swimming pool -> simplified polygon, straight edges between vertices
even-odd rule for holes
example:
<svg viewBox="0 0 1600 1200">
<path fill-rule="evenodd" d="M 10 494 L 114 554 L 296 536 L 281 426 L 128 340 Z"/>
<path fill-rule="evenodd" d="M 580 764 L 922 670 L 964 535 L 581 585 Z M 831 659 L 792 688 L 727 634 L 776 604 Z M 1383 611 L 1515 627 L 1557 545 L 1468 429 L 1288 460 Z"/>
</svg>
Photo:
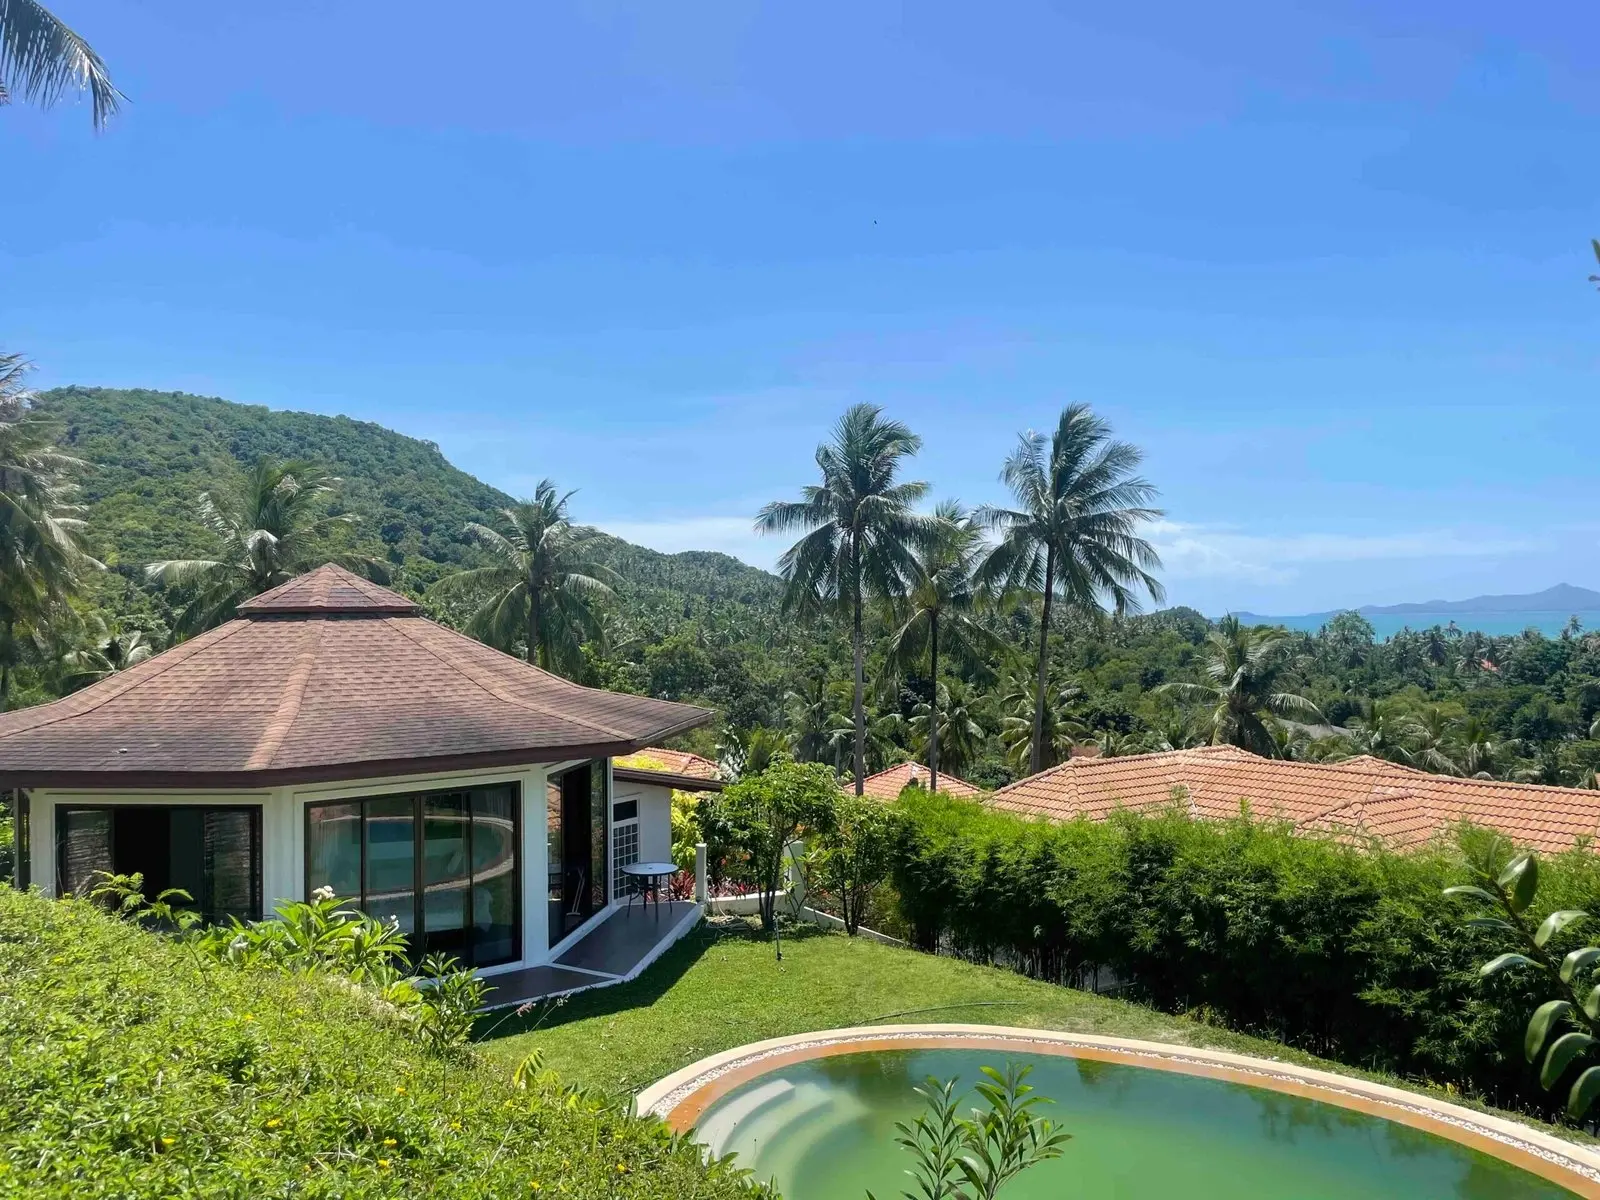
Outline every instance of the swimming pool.
<svg viewBox="0 0 1600 1200">
<path fill-rule="evenodd" d="M 1374 1085 L 1264 1060 L 1108 1039 L 1080 1039 L 969 1027 L 842 1031 L 747 1048 L 680 1072 L 640 1097 L 641 1103 L 681 1129 L 691 1125 L 714 1154 L 733 1153 L 760 1178 L 774 1180 L 787 1200 L 900 1195 L 911 1158 L 895 1142 L 894 1124 L 923 1111 L 912 1088 L 930 1075 L 971 1085 L 984 1065 L 1030 1064 L 1030 1084 L 1054 1102 L 1045 1113 L 1073 1136 L 1059 1159 L 1039 1165 L 1006 1186 L 1004 1200 L 1052 1200 L 1078 1196 L 1124 1200 L 1239 1200 L 1282 1196 L 1283 1200 L 1557 1200 L 1600 1195 L 1600 1156 L 1513 1123 Z"/>
</svg>

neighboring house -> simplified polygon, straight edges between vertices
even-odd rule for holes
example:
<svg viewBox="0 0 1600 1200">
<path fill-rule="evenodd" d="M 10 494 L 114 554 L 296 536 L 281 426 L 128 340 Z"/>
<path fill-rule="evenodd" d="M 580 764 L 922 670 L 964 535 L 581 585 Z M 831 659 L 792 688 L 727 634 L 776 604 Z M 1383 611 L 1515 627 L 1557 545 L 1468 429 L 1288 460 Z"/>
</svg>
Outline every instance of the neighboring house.
<svg viewBox="0 0 1600 1200">
<path fill-rule="evenodd" d="M 328 564 L 244 603 L 236 619 L 59 701 L 0 715 L 0 787 L 19 789 L 21 876 L 51 894 L 88 892 L 100 871 L 143 874 L 147 894 L 181 886 L 207 918 L 253 918 L 326 885 L 378 918 L 396 917 L 417 954 L 442 951 L 487 974 L 523 971 L 501 990 L 533 996 L 628 977 L 700 917 L 697 904 L 662 905 L 652 916 L 607 922 L 626 897 L 618 826 L 630 828 L 629 848 L 670 849 L 670 805 L 627 805 L 614 783 L 612 759 L 711 720 L 704 708 L 581 687 L 426 620 L 413 601 Z M 632 785 L 640 773 L 617 772 Z"/>
<path fill-rule="evenodd" d="M 1327 764 L 1266 759 L 1228 745 L 1194 749 L 1108 758 L 1077 758 L 997 790 L 989 802 L 999 809 L 1066 820 L 1081 815 L 1100 820 L 1116 809 L 1142 810 L 1180 802 L 1193 816 L 1221 819 L 1238 816 L 1244 802 L 1255 817 L 1286 820 L 1303 829 L 1379 839 L 1397 848 L 1421 845 L 1463 820 L 1499 830 L 1521 846 L 1547 853 L 1561 852 L 1600 830 L 1600 791 L 1435 775 L 1365 755 Z"/>
<path fill-rule="evenodd" d="M 895 800 L 907 786 L 916 786 L 926 789 L 929 783 L 929 773 L 925 765 L 917 763 L 903 763 L 867 777 L 864 781 L 864 795 L 883 800 Z M 938 776 L 939 792 L 964 798 L 980 795 L 981 790 L 965 781 L 941 771 Z M 853 790 L 847 782 L 846 789 Z"/>
</svg>

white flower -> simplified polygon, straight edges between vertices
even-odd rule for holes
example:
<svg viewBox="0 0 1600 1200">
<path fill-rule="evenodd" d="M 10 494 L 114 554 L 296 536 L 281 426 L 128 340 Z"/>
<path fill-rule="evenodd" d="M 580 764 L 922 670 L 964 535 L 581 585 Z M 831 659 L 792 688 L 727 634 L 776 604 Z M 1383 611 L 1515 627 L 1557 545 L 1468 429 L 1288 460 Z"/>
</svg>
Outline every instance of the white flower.
<svg viewBox="0 0 1600 1200">
<path fill-rule="evenodd" d="M 333 899 L 335 894 L 334 889 L 330 886 L 323 886 L 314 890 L 311 895 L 314 902 L 323 902 Z"/>
<path fill-rule="evenodd" d="M 230 944 L 229 949 L 230 953 L 237 954 L 243 954 L 248 948 L 249 943 L 246 937 L 239 935 Z"/>
</svg>

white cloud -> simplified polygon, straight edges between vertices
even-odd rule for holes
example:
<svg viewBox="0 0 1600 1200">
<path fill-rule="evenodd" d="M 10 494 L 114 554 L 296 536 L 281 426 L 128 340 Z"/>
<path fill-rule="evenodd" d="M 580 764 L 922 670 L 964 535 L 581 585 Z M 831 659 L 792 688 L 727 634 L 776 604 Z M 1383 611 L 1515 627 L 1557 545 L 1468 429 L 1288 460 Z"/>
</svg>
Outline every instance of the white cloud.
<svg viewBox="0 0 1600 1200">
<path fill-rule="evenodd" d="M 1372 535 L 1313 532 L 1279 535 L 1248 534 L 1229 529 L 1162 520 L 1151 523 L 1146 533 L 1163 558 L 1165 576 L 1175 578 L 1227 577 L 1261 583 L 1282 583 L 1296 578 L 1296 566 L 1398 560 L 1493 557 L 1538 548 L 1533 541 L 1468 530 L 1425 530 Z"/>
</svg>

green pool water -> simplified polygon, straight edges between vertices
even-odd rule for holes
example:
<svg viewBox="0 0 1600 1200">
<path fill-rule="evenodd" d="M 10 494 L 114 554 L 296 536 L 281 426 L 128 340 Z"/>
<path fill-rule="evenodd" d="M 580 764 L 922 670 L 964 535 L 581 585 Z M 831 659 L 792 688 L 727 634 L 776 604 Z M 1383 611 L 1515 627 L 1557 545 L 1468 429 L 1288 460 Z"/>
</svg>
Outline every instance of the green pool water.
<svg viewBox="0 0 1600 1200">
<path fill-rule="evenodd" d="M 1502 1161 L 1439 1137 L 1348 1109 L 1231 1083 L 1157 1070 L 1046 1055 L 1022 1055 L 1038 1093 L 1054 1101 L 1047 1113 L 1073 1135 L 1060 1159 L 1033 1167 L 1002 1190 L 1003 1200 L 1525 1200 L 1570 1200 L 1574 1193 Z M 869 1187 L 883 1200 L 901 1195 L 911 1157 L 894 1143 L 893 1125 L 922 1111 L 912 1088 L 930 1074 L 971 1084 L 984 1064 L 1003 1069 L 1009 1057 L 990 1051 L 940 1050 L 847 1054 L 777 1068 L 737 1088 L 705 1113 L 696 1135 L 718 1155 L 732 1151 L 763 1180 L 774 1180 L 787 1200 L 860 1200 Z"/>
</svg>

